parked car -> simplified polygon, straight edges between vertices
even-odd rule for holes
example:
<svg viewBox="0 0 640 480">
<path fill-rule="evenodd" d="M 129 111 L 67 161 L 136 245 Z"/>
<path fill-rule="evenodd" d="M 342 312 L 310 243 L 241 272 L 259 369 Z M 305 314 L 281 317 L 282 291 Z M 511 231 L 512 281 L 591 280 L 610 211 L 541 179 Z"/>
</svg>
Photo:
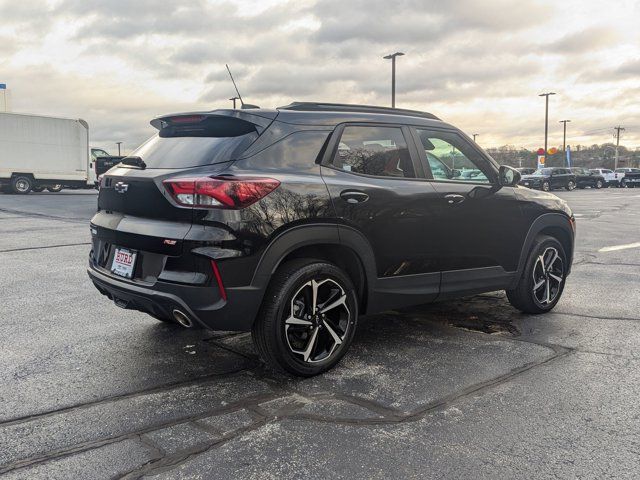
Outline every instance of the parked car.
<svg viewBox="0 0 640 480">
<path fill-rule="evenodd" d="M 640 169 L 636 168 L 618 168 L 614 172 L 621 188 L 634 187 L 640 185 Z"/>
<path fill-rule="evenodd" d="M 272 366 L 300 376 L 312 376 L 332 367 L 347 353 L 361 315 L 488 291 L 505 290 L 512 305 L 525 313 L 548 313 L 560 299 L 573 259 L 575 220 L 566 202 L 551 194 L 518 187 L 519 173 L 510 167 L 500 166 L 465 134 L 428 113 L 407 110 L 335 104 L 295 103 L 277 109 L 225 110 L 164 116 L 150 122 L 159 132 L 103 176 L 97 212 L 91 221 L 92 244 L 88 272 L 96 288 L 119 306 L 148 313 L 160 321 L 220 330 L 251 331 L 257 351 Z M 471 178 L 459 174 L 468 168 L 481 172 Z"/>
<path fill-rule="evenodd" d="M 536 170 L 535 168 L 531 168 L 519 167 L 515 169 L 522 175 L 529 175 L 533 174 Z"/>
<path fill-rule="evenodd" d="M 546 167 L 536 170 L 532 175 L 523 175 L 520 180 L 519 184 L 526 187 L 548 191 L 560 188 L 564 188 L 569 191 L 576 189 L 576 176 L 569 168 L 553 167 Z"/>
<path fill-rule="evenodd" d="M 588 169 L 581 167 L 573 167 L 569 170 L 576 176 L 576 184 L 578 188 L 583 189 L 587 187 L 595 188 L 600 189 L 607 185 L 605 178 L 601 175 L 593 172 Z"/>
<path fill-rule="evenodd" d="M 91 156 L 92 164 L 95 174 L 96 179 L 95 182 L 95 188 L 98 189 L 103 174 L 116 164 L 120 163 L 124 156 L 114 156 L 110 154 L 103 149 L 97 148 L 91 148 Z"/>
<path fill-rule="evenodd" d="M 618 181 L 613 170 L 601 168 L 594 169 L 590 169 L 590 171 L 597 175 L 599 175 L 603 177 L 605 181 L 607 186 L 618 186 Z"/>
</svg>

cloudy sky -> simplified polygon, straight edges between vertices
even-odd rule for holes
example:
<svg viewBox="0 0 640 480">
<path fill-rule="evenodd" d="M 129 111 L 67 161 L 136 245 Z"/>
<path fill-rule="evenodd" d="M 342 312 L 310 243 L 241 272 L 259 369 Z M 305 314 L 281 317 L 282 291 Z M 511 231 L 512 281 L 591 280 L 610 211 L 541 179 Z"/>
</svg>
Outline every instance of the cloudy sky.
<svg viewBox="0 0 640 480">
<path fill-rule="evenodd" d="M 388 105 L 390 101 L 390 64 L 381 56 L 398 50 L 407 54 L 398 60 L 397 106 L 429 111 L 467 131 L 479 134 L 478 142 L 487 147 L 506 144 L 536 148 L 543 142 L 544 101 L 536 94 L 552 90 L 550 114 L 550 145 L 562 143 L 561 119 L 570 118 L 568 144 L 590 144 L 611 141 L 612 127 L 619 123 L 627 128 L 622 144 L 640 148 L 640 0 L 449 0 L 172 0 L 0 0 L 0 82 L 11 88 L 13 111 L 79 118 L 89 121 L 93 145 L 112 148 L 115 141 L 124 141 L 128 151 L 154 132 L 147 122 L 157 114 L 228 107 L 234 91 L 223 65 L 229 62 L 245 100 L 268 108 L 299 100 L 310 100 Z"/>
</svg>

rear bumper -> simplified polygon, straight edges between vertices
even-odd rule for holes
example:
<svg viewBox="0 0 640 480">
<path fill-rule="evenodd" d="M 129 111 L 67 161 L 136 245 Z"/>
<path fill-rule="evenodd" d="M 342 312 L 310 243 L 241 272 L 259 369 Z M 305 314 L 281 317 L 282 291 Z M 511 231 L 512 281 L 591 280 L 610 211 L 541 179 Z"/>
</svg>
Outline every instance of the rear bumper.
<svg viewBox="0 0 640 480">
<path fill-rule="evenodd" d="M 196 324 L 209 329 L 231 331 L 250 331 L 262 300 L 263 290 L 256 287 L 238 287 L 226 289 L 227 300 L 220 298 L 212 287 L 182 285 L 158 281 L 151 287 L 136 285 L 131 282 L 117 279 L 90 266 L 87 271 L 89 276 L 96 288 L 122 308 L 137 310 L 153 315 L 171 317 L 174 309 L 183 310 Z"/>
</svg>

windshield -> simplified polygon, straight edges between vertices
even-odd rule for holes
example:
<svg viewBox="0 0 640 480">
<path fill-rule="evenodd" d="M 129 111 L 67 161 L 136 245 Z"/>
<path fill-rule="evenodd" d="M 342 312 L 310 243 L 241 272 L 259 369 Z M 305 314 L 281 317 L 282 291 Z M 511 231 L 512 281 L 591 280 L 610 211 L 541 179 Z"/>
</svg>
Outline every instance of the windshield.
<svg viewBox="0 0 640 480">
<path fill-rule="evenodd" d="M 552 169 L 550 168 L 542 168 L 544 169 L 539 169 L 534 172 L 533 175 L 543 175 L 547 176 L 551 175 L 552 171 Z"/>
</svg>

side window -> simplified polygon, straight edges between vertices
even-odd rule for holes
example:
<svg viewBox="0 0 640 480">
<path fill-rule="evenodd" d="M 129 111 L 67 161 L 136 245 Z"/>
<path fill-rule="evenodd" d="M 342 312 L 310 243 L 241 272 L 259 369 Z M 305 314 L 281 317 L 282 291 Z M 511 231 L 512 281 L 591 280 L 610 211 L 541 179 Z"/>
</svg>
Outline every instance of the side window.
<svg viewBox="0 0 640 480">
<path fill-rule="evenodd" d="M 332 164 L 337 168 L 350 172 L 374 176 L 410 178 L 416 178 L 408 147 L 401 128 L 395 127 L 360 126 L 346 126 L 343 132 Z"/>
<path fill-rule="evenodd" d="M 460 137 L 453 133 L 416 129 L 424 152 L 426 161 L 425 170 L 430 171 L 435 180 L 447 180 L 460 182 L 489 183 L 492 176 L 490 168 L 482 157 Z"/>
<path fill-rule="evenodd" d="M 614 172 L 610 170 L 603 170 L 602 172 L 606 174 L 610 174 Z"/>
</svg>

